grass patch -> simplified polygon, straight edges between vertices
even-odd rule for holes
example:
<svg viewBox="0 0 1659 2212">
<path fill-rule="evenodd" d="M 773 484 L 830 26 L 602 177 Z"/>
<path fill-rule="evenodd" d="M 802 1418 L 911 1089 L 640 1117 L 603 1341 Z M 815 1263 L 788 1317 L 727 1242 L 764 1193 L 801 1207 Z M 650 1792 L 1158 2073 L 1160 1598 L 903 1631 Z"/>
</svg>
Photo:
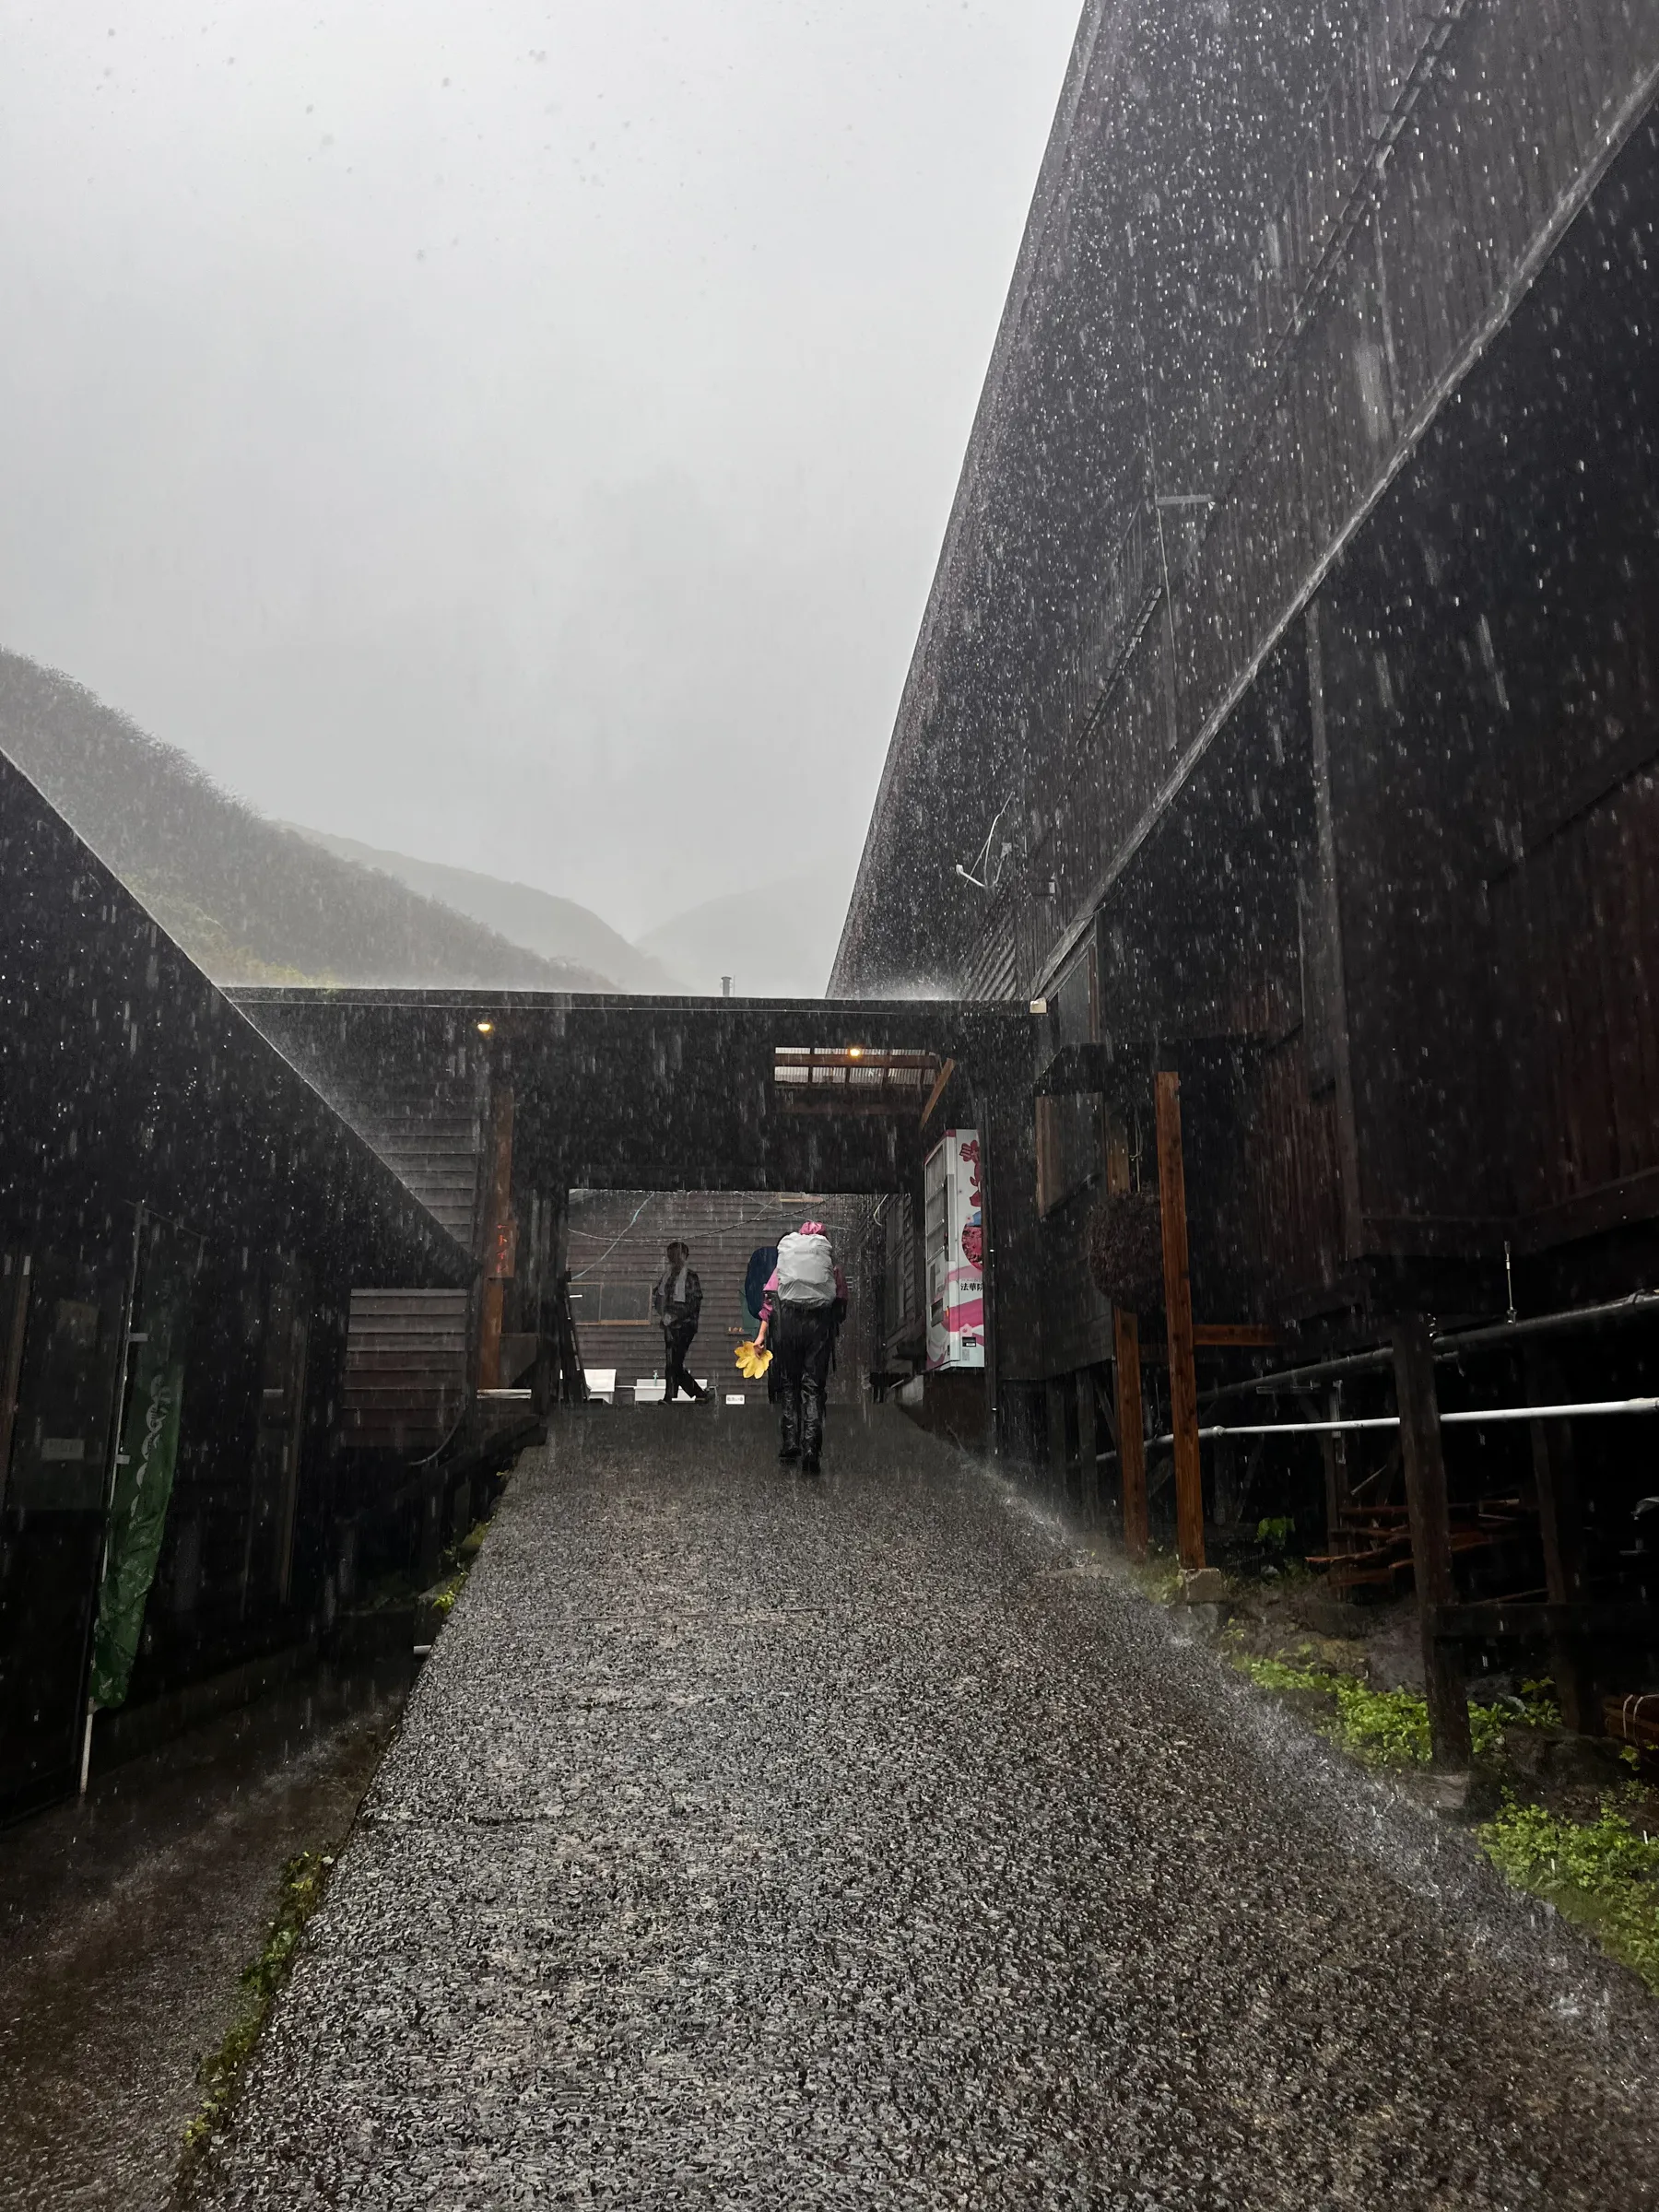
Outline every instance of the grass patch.
<svg viewBox="0 0 1659 2212">
<path fill-rule="evenodd" d="M 188 2173 L 198 2162 L 225 2123 L 245 2067 L 281 1987 L 286 1983 L 308 1922 L 320 1903 L 335 1862 L 332 1855 L 305 1851 L 285 1863 L 279 1883 L 277 1910 L 269 1925 L 261 1950 L 240 1977 L 244 1994 L 239 2016 L 217 2050 L 203 2062 L 200 2075 L 205 2101 L 185 2129 L 183 2171 Z"/>
<path fill-rule="evenodd" d="M 1261 1688 L 1278 1693 L 1318 1693 L 1332 1700 L 1331 1718 L 1324 1732 L 1359 1763 L 1375 1770 L 1400 1770 L 1428 1765 L 1431 1752 L 1426 1699 L 1410 1689 L 1374 1690 L 1352 1675 L 1334 1673 L 1280 1659 L 1235 1654 L 1232 1663 Z M 1520 1697 L 1486 1703 L 1471 1702 L 1469 1709 L 1474 1755 L 1477 1760 L 1492 1761 L 1502 1753 L 1504 1727 L 1518 1724 L 1543 1726 L 1559 1724 L 1559 1716 L 1546 1682 L 1528 1682 Z"/>
<path fill-rule="evenodd" d="M 1484 1854 L 1513 1885 L 1551 1903 L 1564 1917 L 1583 1926 L 1611 1957 L 1632 1970 L 1659 1995 L 1659 1838 L 1639 1830 L 1606 1798 L 1597 1819 L 1575 1820 L 1507 1794 L 1503 1810 L 1475 1831 Z M 1329 1702 L 1312 1724 L 1358 1762 L 1377 1771 L 1426 1768 L 1431 1756 L 1426 1700 L 1410 1690 L 1373 1691 L 1353 1676 L 1284 1657 L 1232 1653 L 1231 1664 L 1264 1691 L 1300 1698 L 1313 1694 Z M 1505 1730 L 1519 1725 L 1559 1728 L 1560 1715 L 1549 1680 L 1523 1682 L 1519 1694 L 1468 1705 L 1475 1760 L 1502 1772 Z"/>
<path fill-rule="evenodd" d="M 1542 1806 L 1512 1803 L 1477 1832 L 1488 1859 L 1515 1885 L 1550 1902 L 1565 1917 L 1586 1927 L 1611 1956 L 1631 1969 L 1659 1995 L 1659 1841 L 1638 1830 L 1606 1800 L 1598 1819 L 1580 1823 L 1553 1815 Z"/>
</svg>

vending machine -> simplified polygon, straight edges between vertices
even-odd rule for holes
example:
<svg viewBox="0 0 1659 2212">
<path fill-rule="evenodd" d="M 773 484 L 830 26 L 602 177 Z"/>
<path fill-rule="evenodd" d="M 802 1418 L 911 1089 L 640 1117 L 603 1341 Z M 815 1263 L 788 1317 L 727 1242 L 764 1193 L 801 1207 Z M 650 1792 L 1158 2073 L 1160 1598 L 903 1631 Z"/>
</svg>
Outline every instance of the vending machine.
<svg viewBox="0 0 1659 2212">
<path fill-rule="evenodd" d="M 926 1159 L 924 1169 L 924 1247 L 927 1295 L 927 1366 L 930 1371 L 980 1369 L 984 1367 L 983 1226 L 980 1137 L 976 1129 L 947 1130 Z"/>
</svg>

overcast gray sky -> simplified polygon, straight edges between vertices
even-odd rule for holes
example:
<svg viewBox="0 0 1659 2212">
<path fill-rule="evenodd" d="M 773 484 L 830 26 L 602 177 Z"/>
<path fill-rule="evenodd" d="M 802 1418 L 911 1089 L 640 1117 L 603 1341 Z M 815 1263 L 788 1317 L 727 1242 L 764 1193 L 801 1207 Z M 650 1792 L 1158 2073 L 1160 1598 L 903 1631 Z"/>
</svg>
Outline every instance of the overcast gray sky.
<svg viewBox="0 0 1659 2212">
<path fill-rule="evenodd" d="M 0 641 L 72 673 L 265 809 L 370 841 L 524 879 L 586 902 L 632 935 L 691 902 L 777 877 L 810 849 L 850 883 L 1079 9 L 1071 0 L 0 0 Z"/>
</svg>

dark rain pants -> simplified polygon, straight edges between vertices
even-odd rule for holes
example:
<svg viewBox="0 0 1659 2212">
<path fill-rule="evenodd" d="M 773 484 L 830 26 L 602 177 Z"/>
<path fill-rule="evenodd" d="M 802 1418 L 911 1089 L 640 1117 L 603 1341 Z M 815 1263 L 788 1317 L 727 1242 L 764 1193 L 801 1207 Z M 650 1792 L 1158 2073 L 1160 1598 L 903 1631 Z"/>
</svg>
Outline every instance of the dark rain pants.
<svg viewBox="0 0 1659 2212">
<path fill-rule="evenodd" d="M 698 1328 L 697 1322 L 666 1324 L 664 1328 L 665 1365 L 665 1403 L 673 1403 L 682 1386 L 688 1396 L 695 1400 L 704 1399 L 709 1395 L 686 1371 L 685 1362 Z"/>
<path fill-rule="evenodd" d="M 780 1413 L 781 1450 L 788 1455 L 798 1452 L 805 1463 L 816 1465 L 822 1447 L 826 1390 L 834 1342 L 835 1314 L 832 1306 L 813 1307 L 794 1306 L 778 1301 L 770 1335 Z"/>
</svg>

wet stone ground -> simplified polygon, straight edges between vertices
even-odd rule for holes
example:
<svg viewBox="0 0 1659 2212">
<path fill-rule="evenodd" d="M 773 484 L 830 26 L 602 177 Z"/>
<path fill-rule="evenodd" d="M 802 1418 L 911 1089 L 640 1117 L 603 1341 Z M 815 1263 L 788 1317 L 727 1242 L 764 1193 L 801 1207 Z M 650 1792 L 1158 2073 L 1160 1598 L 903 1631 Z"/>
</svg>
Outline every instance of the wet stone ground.
<svg viewBox="0 0 1659 2212">
<path fill-rule="evenodd" d="M 159 2212 L 171 2203 L 185 2125 L 200 2105 L 199 2061 L 220 2042 L 241 2008 L 240 1971 L 261 1947 L 283 1862 L 301 1850 L 329 1850 L 343 1834 L 384 1749 L 406 1683 L 407 1665 L 373 1675 L 316 1673 L 95 1778 L 88 1798 L 54 1807 L 0 1832 L 0 2208 L 9 2212 L 73 2212 L 101 2206 L 125 2212 Z"/>
<path fill-rule="evenodd" d="M 1010 1488 L 888 1414 L 841 1416 L 819 1485 L 780 1473 L 759 1422 L 683 1408 L 573 1417 L 516 1475 L 475 1571 L 424 1675 L 248 2081 L 237 2134 L 199 2194 L 209 2206 L 809 2206 L 1625 2207 L 1659 2203 L 1659 2128 L 1649 2001 L 1480 1867 L 1470 1846 L 1313 1746 Z"/>
</svg>

